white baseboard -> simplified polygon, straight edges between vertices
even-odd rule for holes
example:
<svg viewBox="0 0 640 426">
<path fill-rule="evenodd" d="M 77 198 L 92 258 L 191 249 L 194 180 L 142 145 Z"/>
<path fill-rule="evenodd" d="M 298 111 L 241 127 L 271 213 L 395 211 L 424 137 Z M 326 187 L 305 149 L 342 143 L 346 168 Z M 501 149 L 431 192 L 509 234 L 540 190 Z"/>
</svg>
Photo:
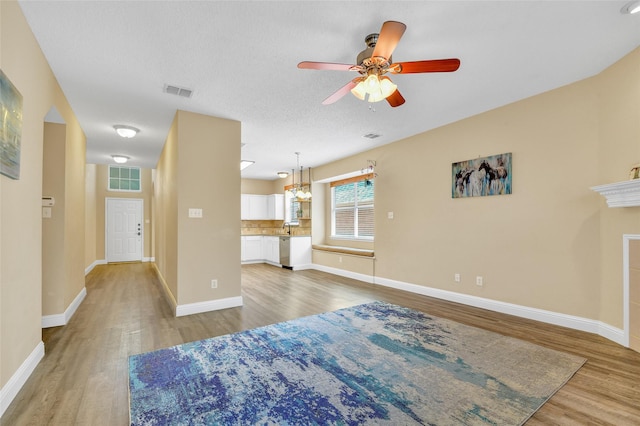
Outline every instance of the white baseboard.
<svg viewBox="0 0 640 426">
<path fill-rule="evenodd" d="M 440 299 L 511 315 L 596 334 L 624 346 L 624 331 L 600 321 L 509 303 L 438 289 L 413 284 L 379 277 L 374 277 L 329 267 L 313 264 L 314 269 L 358 280 Z"/>
<path fill-rule="evenodd" d="M 106 260 L 96 260 L 89 266 L 85 269 L 85 276 L 89 274 L 95 267 L 95 266 L 105 264 L 107 263 Z"/>
<path fill-rule="evenodd" d="M 300 265 L 296 265 L 292 267 L 292 270 L 296 271 L 301 270 L 314 269 L 314 265 L 312 264 L 302 264 Z"/>
<path fill-rule="evenodd" d="M 87 292 L 85 287 L 83 287 L 79 294 L 76 297 L 65 311 L 64 313 L 44 316 L 42 317 L 41 324 L 42 328 L 47 328 L 66 325 L 71 318 L 75 313 L 77 309 L 80 305 L 86 296 Z"/>
<path fill-rule="evenodd" d="M 372 284 L 374 283 L 374 279 L 372 276 L 349 271 L 317 264 L 312 264 L 313 268 L 320 271 L 361 281 Z"/>
<path fill-rule="evenodd" d="M 176 317 L 189 315 L 236 307 L 243 306 L 243 300 L 242 296 L 235 297 L 201 302 L 176 306 Z"/>
<path fill-rule="evenodd" d="M 31 375 L 40 361 L 44 356 L 44 342 L 39 342 L 31 353 L 3 387 L 0 390 L 0 419 L 27 380 Z"/>
<path fill-rule="evenodd" d="M 85 276 L 93 270 L 95 266 L 100 265 L 104 265 L 108 263 L 105 259 L 100 259 L 102 260 L 97 260 L 93 262 L 90 266 L 85 269 Z M 155 262 L 155 257 L 143 257 L 140 262 Z"/>
</svg>

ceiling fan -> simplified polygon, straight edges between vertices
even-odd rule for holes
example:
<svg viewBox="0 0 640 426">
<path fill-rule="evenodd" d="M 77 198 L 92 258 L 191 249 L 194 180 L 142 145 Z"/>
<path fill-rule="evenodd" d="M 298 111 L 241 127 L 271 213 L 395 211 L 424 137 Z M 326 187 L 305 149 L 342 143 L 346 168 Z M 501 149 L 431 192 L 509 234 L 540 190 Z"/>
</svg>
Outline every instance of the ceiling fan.
<svg viewBox="0 0 640 426">
<path fill-rule="evenodd" d="M 362 100 L 366 99 L 370 102 L 376 102 L 386 99 L 391 107 L 398 107 L 406 101 L 386 73 L 398 74 L 444 72 L 454 72 L 460 67 L 460 60 L 456 58 L 392 63 L 392 53 L 406 29 L 406 25 L 396 21 L 385 21 L 382 26 L 380 33 L 369 34 L 365 39 L 367 48 L 358 55 L 356 65 L 350 64 L 305 61 L 298 64 L 298 68 L 305 69 L 347 71 L 357 71 L 360 75 L 349 82 L 323 101 L 323 105 L 332 104 L 344 96 L 350 91 L 353 95 Z"/>
</svg>

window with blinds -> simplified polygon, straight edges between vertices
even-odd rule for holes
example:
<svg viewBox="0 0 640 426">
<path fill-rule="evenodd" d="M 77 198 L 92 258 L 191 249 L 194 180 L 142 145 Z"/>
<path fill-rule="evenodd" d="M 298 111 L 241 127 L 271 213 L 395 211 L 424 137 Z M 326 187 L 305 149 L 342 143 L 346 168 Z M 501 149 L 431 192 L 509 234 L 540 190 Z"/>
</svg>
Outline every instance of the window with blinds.
<svg viewBox="0 0 640 426">
<path fill-rule="evenodd" d="M 374 181 L 369 179 L 359 180 L 341 184 L 339 183 L 331 185 L 332 209 L 332 237 L 341 238 L 347 238 L 373 240 L 374 236 Z"/>
</svg>

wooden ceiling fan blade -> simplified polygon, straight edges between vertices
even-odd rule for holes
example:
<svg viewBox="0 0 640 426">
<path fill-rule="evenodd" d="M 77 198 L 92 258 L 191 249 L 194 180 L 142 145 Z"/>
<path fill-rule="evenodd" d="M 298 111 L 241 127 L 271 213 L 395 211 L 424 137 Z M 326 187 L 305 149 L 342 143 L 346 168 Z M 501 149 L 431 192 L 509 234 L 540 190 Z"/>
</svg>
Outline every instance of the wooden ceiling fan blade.
<svg viewBox="0 0 640 426">
<path fill-rule="evenodd" d="M 323 105 L 328 105 L 334 103 L 340 99 L 352 90 L 362 78 L 357 78 L 347 83 L 345 86 L 344 86 L 331 95 L 322 102 Z"/>
<path fill-rule="evenodd" d="M 298 64 L 298 68 L 303 69 L 327 70 L 346 71 L 355 71 L 360 67 L 356 66 L 358 65 L 337 63 L 319 62 L 303 61 Z"/>
<path fill-rule="evenodd" d="M 400 22 L 394 21 L 387 21 L 384 22 L 380 32 L 373 52 L 372 57 L 382 57 L 388 60 L 391 56 L 399 41 L 403 35 L 406 29 L 406 25 Z"/>
<path fill-rule="evenodd" d="M 452 58 L 450 59 L 428 60 L 408 62 L 401 62 L 392 64 L 389 68 L 392 73 L 398 74 L 419 73 L 442 72 L 452 72 L 457 70 L 460 65 L 460 60 L 456 58 Z"/>
<path fill-rule="evenodd" d="M 391 107 L 397 107 L 405 103 L 405 100 L 398 90 L 396 90 L 390 95 L 386 98 L 387 101 Z"/>
</svg>

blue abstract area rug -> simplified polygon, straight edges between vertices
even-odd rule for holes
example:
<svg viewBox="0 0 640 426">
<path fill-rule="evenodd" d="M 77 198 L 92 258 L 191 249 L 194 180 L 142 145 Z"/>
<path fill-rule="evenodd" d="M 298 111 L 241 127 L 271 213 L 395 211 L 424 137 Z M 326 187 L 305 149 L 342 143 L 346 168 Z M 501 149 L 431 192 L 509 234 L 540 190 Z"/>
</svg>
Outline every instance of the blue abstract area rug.
<svg viewBox="0 0 640 426">
<path fill-rule="evenodd" d="M 131 425 L 322 425 L 386 424 L 391 425 L 423 424 L 428 425 L 521 425 L 584 365 L 585 359 L 548 349 L 526 342 L 383 302 L 367 304 L 133 356 L 129 357 L 130 417 Z"/>
</svg>

